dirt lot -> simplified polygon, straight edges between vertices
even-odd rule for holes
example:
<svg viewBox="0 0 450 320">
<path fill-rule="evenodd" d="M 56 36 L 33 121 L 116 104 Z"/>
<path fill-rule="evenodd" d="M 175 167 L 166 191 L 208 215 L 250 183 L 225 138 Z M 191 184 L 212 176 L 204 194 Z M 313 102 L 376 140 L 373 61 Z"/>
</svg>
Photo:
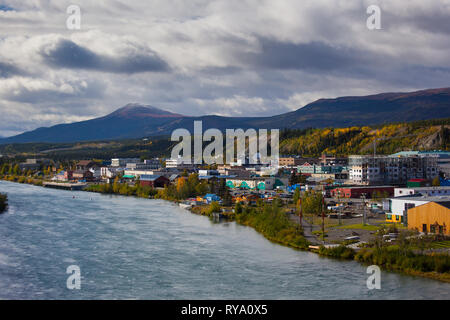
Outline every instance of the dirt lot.
<svg viewBox="0 0 450 320">
<path fill-rule="evenodd" d="M 328 236 L 324 238 L 326 243 L 334 243 L 342 241 L 348 237 L 355 236 L 359 236 L 361 241 L 365 242 L 372 239 L 379 225 L 385 223 L 385 215 L 379 215 L 375 218 L 369 217 L 366 222 L 366 226 L 362 226 L 362 217 L 355 218 L 341 219 L 341 225 L 339 226 L 339 220 L 337 219 L 325 218 L 325 231 Z M 313 224 L 309 223 L 311 222 L 310 218 L 306 217 L 303 220 L 303 226 L 305 235 L 310 242 L 321 243 L 321 239 L 317 232 L 320 232 L 322 227 L 320 218 L 316 217 Z M 298 223 L 299 221 L 298 216 L 292 216 L 291 218 Z"/>
</svg>

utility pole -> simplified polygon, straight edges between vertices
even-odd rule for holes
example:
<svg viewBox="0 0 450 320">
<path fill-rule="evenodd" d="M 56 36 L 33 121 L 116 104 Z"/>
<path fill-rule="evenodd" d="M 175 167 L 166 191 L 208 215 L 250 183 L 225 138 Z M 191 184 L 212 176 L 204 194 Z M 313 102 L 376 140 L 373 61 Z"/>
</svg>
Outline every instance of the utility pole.
<svg viewBox="0 0 450 320">
<path fill-rule="evenodd" d="M 338 213 L 339 225 L 342 225 L 341 220 L 341 207 L 340 194 L 341 192 L 339 188 L 338 191 L 338 204 L 339 202 Z"/>
<path fill-rule="evenodd" d="M 362 193 L 363 203 L 363 226 L 367 225 L 366 224 L 366 206 L 365 201 L 366 197 L 366 193 Z"/>
<path fill-rule="evenodd" d="M 325 237 L 324 233 L 325 229 L 324 225 L 325 211 L 324 206 L 325 208 L 325 204 L 324 195 L 322 198 L 322 240 L 324 243 L 324 237 Z"/>
<path fill-rule="evenodd" d="M 303 215 L 302 210 L 302 201 L 300 196 L 299 200 L 299 204 L 300 208 L 299 215 L 300 226 L 302 227 L 302 219 Z"/>
</svg>

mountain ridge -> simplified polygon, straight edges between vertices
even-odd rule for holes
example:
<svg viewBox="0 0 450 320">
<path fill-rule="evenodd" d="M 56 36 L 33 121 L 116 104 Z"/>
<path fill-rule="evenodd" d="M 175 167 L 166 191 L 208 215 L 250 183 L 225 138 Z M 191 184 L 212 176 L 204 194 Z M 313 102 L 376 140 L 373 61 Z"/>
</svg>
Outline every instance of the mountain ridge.
<svg viewBox="0 0 450 320">
<path fill-rule="evenodd" d="M 40 142 L 67 142 L 105 140 L 146 137 L 160 135 L 170 135 L 172 131 L 178 128 L 185 128 L 192 132 L 194 120 L 203 121 L 203 130 L 214 128 L 222 130 L 236 128 L 287 129 L 337 127 L 371 125 L 392 122 L 406 122 L 436 118 L 450 118 L 450 88 L 445 88 L 429 89 L 410 92 L 392 92 L 363 96 L 348 96 L 329 99 L 319 99 L 294 111 L 278 115 L 266 117 L 227 117 L 214 115 L 188 116 L 174 113 L 151 106 L 135 103 L 130 103 L 104 116 L 88 120 L 66 124 L 60 124 L 49 127 L 43 127 L 14 136 L 0 139 L 0 144 L 11 143 Z"/>
</svg>

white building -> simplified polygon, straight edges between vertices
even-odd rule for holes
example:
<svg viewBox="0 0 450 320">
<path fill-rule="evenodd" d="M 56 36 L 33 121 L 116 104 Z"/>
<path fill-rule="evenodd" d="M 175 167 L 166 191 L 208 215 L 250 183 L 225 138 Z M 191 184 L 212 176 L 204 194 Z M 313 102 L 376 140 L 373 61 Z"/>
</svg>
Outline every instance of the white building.
<svg viewBox="0 0 450 320">
<path fill-rule="evenodd" d="M 192 169 L 195 167 L 194 163 L 193 165 L 191 160 L 190 163 L 185 162 L 180 156 L 180 158 L 170 159 L 166 159 L 166 168 L 188 169 Z"/>
<path fill-rule="evenodd" d="M 111 159 L 111 166 L 114 167 L 124 167 L 129 163 L 137 163 L 141 162 L 139 158 L 113 158 L 115 159 Z"/>
<path fill-rule="evenodd" d="M 101 177 L 107 178 L 110 179 L 116 177 L 117 174 L 123 171 L 123 168 L 107 167 L 101 167 L 100 169 L 100 173 Z"/>
<path fill-rule="evenodd" d="M 148 162 L 136 163 L 127 163 L 126 165 L 126 169 L 143 170 L 157 170 L 161 168 L 161 165 L 159 161 L 153 162 L 148 161 L 150 160 L 145 160 Z"/>
<path fill-rule="evenodd" d="M 439 196 L 450 195 L 450 187 L 448 186 L 444 186 L 440 187 L 426 187 L 404 188 L 395 188 L 394 191 L 394 197 L 399 197 L 409 195 L 420 194 L 430 196 Z"/>
</svg>

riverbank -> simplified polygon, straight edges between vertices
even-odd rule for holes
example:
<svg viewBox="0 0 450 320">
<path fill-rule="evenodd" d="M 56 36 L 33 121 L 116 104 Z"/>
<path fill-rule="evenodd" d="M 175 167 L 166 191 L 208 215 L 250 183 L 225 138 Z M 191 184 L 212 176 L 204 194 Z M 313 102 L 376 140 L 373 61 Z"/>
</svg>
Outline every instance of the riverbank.
<svg viewBox="0 0 450 320">
<path fill-rule="evenodd" d="M 425 254 L 415 254 L 412 250 L 393 246 L 387 246 L 381 249 L 368 246 L 358 251 L 343 245 L 331 248 L 320 246 L 318 250 L 309 248 L 309 242 L 304 238 L 302 228 L 290 220 L 283 211 L 281 206 L 276 200 L 272 205 L 242 206 L 238 203 L 234 209 L 234 215 L 230 215 L 231 220 L 239 224 L 251 227 L 269 240 L 295 249 L 312 251 L 322 256 L 348 260 L 354 260 L 364 264 L 375 264 L 388 271 L 429 278 L 446 282 L 450 282 L 450 256 L 446 254 L 429 255 Z M 161 194 L 150 188 L 143 188 L 139 186 L 130 186 L 123 184 L 114 186 L 98 184 L 100 185 L 92 185 L 83 191 L 149 198 Z M 220 212 L 222 208 L 215 203 L 208 206 L 202 206 L 201 211 L 191 207 L 191 213 L 212 216 L 212 212 Z M 42 182 L 24 177 L 26 179 L 8 179 L 7 181 L 33 184 L 42 186 Z M 162 199 L 178 203 L 180 199 Z"/>
</svg>

